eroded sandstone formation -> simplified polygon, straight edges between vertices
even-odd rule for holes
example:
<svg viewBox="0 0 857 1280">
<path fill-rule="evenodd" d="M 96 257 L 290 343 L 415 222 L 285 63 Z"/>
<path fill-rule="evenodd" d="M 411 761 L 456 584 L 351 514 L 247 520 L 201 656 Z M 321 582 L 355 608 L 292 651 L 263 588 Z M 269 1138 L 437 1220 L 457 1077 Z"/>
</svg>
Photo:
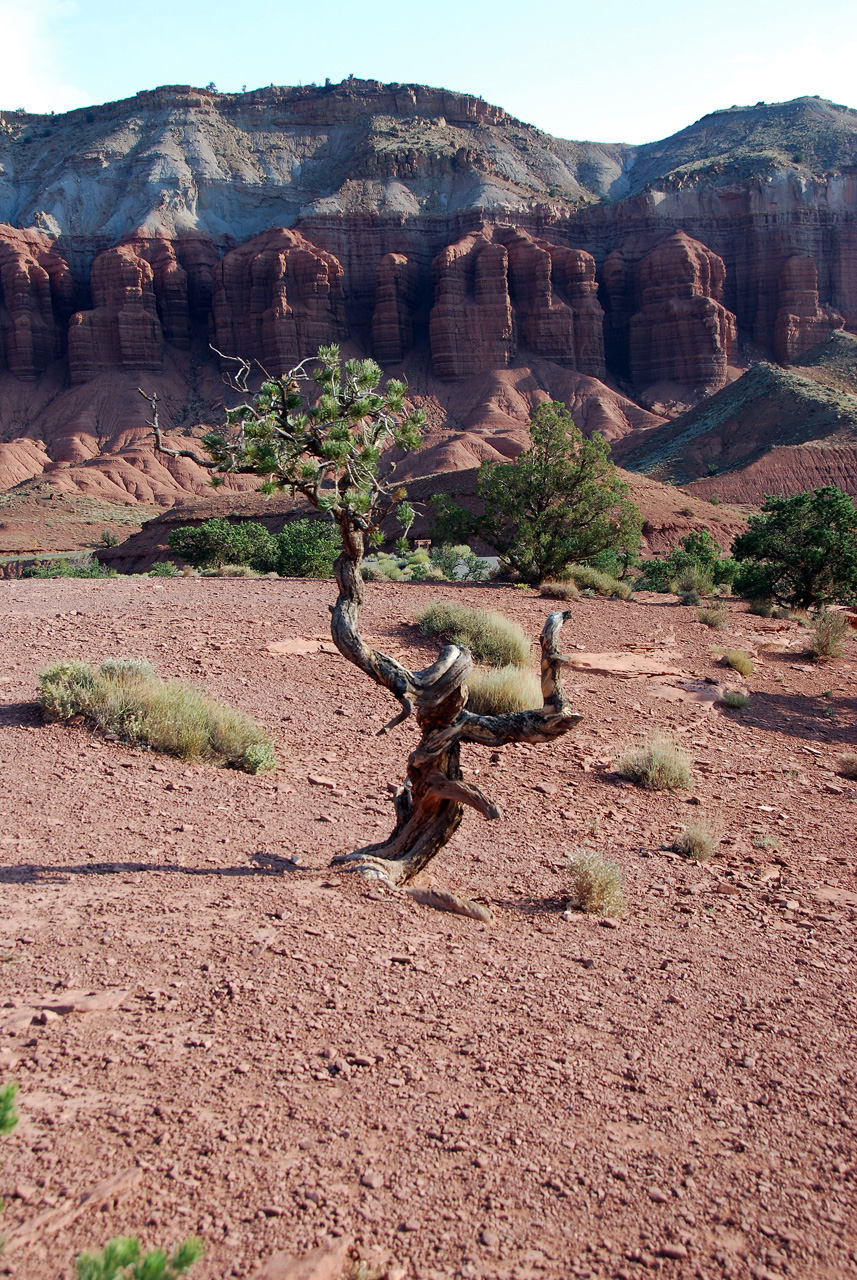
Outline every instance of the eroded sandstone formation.
<svg viewBox="0 0 857 1280">
<path fill-rule="evenodd" d="M 729 351 L 736 338 L 736 317 L 721 304 L 726 269 L 721 257 L 680 230 L 653 247 L 635 266 L 634 295 L 638 308 L 628 324 L 630 379 L 640 389 L 659 382 L 677 383 L 706 394 L 725 385 Z M 618 260 L 613 258 L 610 270 L 617 276 Z M 620 282 L 620 292 L 626 293 L 628 286 Z"/>
<path fill-rule="evenodd" d="M 371 335 L 373 356 L 382 363 L 400 363 L 414 344 L 413 313 L 419 290 L 419 271 L 416 263 L 405 254 L 387 253 L 382 259 L 378 267 Z"/>
<path fill-rule="evenodd" d="M 65 327 L 71 310 L 74 287 L 68 264 L 53 248 L 49 237 L 32 230 L 20 231 L 6 225 L 0 225 L 0 370 L 7 369 L 16 379 L 33 381 L 62 353 Z"/>
<path fill-rule="evenodd" d="M 844 329 L 846 319 L 833 307 L 819 305 L 818 274 L 815 262 L 811 257 L 794 255 L 784 265 L 779 275 L 778 286 L 779 307 L 776 317 L 774 333 L 775 356 L 781 364 L 791 363 L 834 331 Z"/>
<path fill-rule="evenodd" d="M 225 255 L 217 271 L 213 300 L 214 345 L 225 355 L 255 359 L 275 374 L 314 353 L 320 345 L 344 339 L 347 335 L 345 316 L 342 266 L 334 255 L 313 245 L 299 233 L 275 227 Z"/>
<path fill-rule="evenodd" d="M 483 227 L 446 248 L 432 263 L 434 302 L 429 325 L 434 372 L 443 379 L 460 378 L 507 366 L 518 354 L 527 353 L 596 377 L 604 377 L 603 311 L 597 299 L 595 260 L 587 253 L 541 239 L 518 227 Z"/>
</svg>

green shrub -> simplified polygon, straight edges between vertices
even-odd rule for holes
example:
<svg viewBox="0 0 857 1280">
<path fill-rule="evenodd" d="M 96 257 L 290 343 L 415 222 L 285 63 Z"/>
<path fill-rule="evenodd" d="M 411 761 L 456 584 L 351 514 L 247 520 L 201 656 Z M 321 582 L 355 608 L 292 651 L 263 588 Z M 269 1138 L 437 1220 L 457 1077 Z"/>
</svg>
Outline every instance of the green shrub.
<svg viewBox="0 0 857 1280">
<path fill-rule="evenodd" d="M 647 740 L 625 751 L 616 761 L 615 768 L 619 774 L 644 789 L 655 791 L 671 791 L 689 787 L 692 775 L 690 761 L 686 753 L 672 741 L 661 734 L 655 733 Z"/>
<path fill-rule="evenodd" d="M 199 1239 L 192 1237 L 180 1244 L 170 1256 L 161 1248 L 142 1254 L 140 1241 L 135 1237 L 117 1237 L 109 1242 L 102 1251 L 82 1253 L 75 1260 L 77 1280 L 175 1280 L 186 1273 L 203 1255 L 204 1247 Z"/>
<path fill-rule="evenodd" d="M 334 564 L 341 550 L 338 530 L 326 521 L 301 519 L 286 525 L 276 539 L 277 549 L 276 564 L 272 566 L 284 577 L 327 578 L 332 577 Z"/>
<path fill-rule="evenodd" d="M 750 655 L 744 651 L 738 650 L 727 650 L 723 655 L 723 661 L 726 666 L 736 671 L 745 678 L 749 678 L 753 675 L 754 667 L 753 661 Z"/>
<path fill-rule="evenodd" d="M 688 824 L 676 838 L 672 846 L 674 851 L 696 862 L 706 862 L 711 858 L 722 837 L 722 833 L 716 832 L 702 819 Z"/>
<path fill-rule="evenodd" d="M 214 700 L 184 682 L 160 680 L 149 663 L 135 659 L 106 659 L 97 669 L 80 661 L 57 662 L 40 676 L 39 701 L 46 719 L 63 722 L 80 715 L 95 728 L 115 733 L 130 744 L 147 747 L 191 761 L 201 760 L 253 773 L 276 766 L 273 747 L 264 731 L 251 718 Z"/>
<path fill-rule="evenodd" d="M 743 563 L 735 582 L 736 591 L 748 597 L 776 599 L 779 603 L 807 608 L 838 600 L 850 600 L 857 596 L 857 506 L 848 495 L 834 486 L 825 487 L 785 497 L 767 496 L 761 512 L 750 517 L 748 530 L 736 538 L 732 548 L 733 555 Z"/>
<path fill-rule="evenodd" d="M 466 681 L 469 693 L 467 709 L 478 715 L 498 715 L 511 712 L 537 709 L 543 705 L 543 699 L 540 680 L 534 671 L 518 665 L 509 665 L 501 667 L 474 667 Z"/>
<path fill-rule="evenodd" d="M 723 695 L 723 700 L 726 705 L 733 709 L 742 709 L 747 706 L 750 700 L 748 695 L 738 690 L 726 690 Z"/>
<path fill-rule="evenodd" d="M 22 571 L 22 577 L 40 579 L 69 578 L 110 578 L 119 575 L 88 556 L 59 560 L 48 565 L 37 561 Z"/>
<path fill-rule="evenodd" d="M 216 516 L 197 526 L 183 526 L 169 533 L 168 546 L 195 568 L 219 568 L 227 564 L 248 565 L 264 573 L 277 568 L 281 552 L 278 541 L 262 524 L 250 521 L 231 521 Z"/>
<path fill-rule="evenodd" d="M 450 545 L 444 544 L 431 550 L 431 560 L 445 579 L 452 581 L 461 581 L 482 582 L 489 576 L 489 563 L 477 556 L 467 544 Z"/>
<path fill-rule="evenodd" d="M 15 1103 L 18 1087 L 16 1083 L 10 1082 L 0 1088 L 0 1135 L 4 1136 L 11 1132 L 17 1126 L 18 1118 Z"/>
<path fill-rule="evenodd" d="M 761 598 L 751 598 L 748 607 L 748 613 L 765 618 L 770 618 L 774 616 L 775 612 L 775 607 L 774 603 L 771 599 Z"/>
<path fill-rule="evenodd" d="M 815 660 L 821 662 L 843 658 L 847 651 L 847 641 L 850 631 L 850 624 L 842 613 L 822 609 L 815 620 L 810 641 L 810 653 Z"/>
<path fill-rule="evenodd" d="M 260 576 L 259 572 L 248 565 L 243 564 L 239 565 L 226 564 L 219 567 L 201 570 L 201 576 L 208 577 L 237 578 L 256 578 Z"/>
<path fill-rule="evenodd" d="M 590 849 L 580 849 L 569 855 L 568 866 L 571 880 L 569 906 L 590 913 L 613 917 L 621 915 L 626 909 L 622 872 L 618 865 Z"/>
<path fill-rule="evenodd" d="M 582 590 L 591 590 L 604 597 L 613 597 L 625 600 L 630 598 L 633 593 L 632 588 L 629 583 L 621 581 L 588 565 L 575 564 L 568 567 L 560 581 L 569 581 Z"/>
<path fill-rule="evenodd" d="M 469 648 L 475 662 L 500 667 L 509 665 L 524 666 L 530 662 L 531 641 L 518 624 L 498 613 L 486 610 L 476 610 L 453 602 L 437 601 L 417 616 L 421 633 Z"/>
<path fill-rule="evenodd" d="M 544 401 L 532 413 L 530 428 L 531 445 L 511 463 L 482 462 L 477 481 L 477 495 L 484 509 L 480 516 L 456 506 L 443 494 L 432 499 L 436 512 L 432 535 L 446 542 L 476 534 L 496 549 L 505 564 L 527 582 L 561 577 L 567 564 L 588 561 L 603 551 L 628 549 L 632 554 L 640 543 L 641 515 L 629 498 L 630 491 L 610 459 L 610 446 L 598 432 L 586 440 L 574 423 L 565 403 Z"/>
<path fill-rule="evenodd" d="M 728 611 L 723 603 L 708 607 L 699 609 L 697 615 L 700 622 L 711 629 L 716 630 L 724 630 L 728 622 Z"/>
<path fill-rule="evenodd" d="M 115 533 L 109 530 L 104 530 L 99 540 L 101 546 L 107 549 L 112 548 L 118 545 L 119 539 Z"/>
<path fill-rule="evenodd" d="M 645 561 L 641 566 L 641 575 L 637 585 L 642 589 L 664 592 L 674 591 L 678 593 L 695 591 L 702 595 L 710 594 L 714 586 L 723 586 L 731 583 L 737 568 L 733 559 L 722 556 L 720 546 L 706 530 L 693 530 L 664 558 Z"/>
<path fill-rule="evenodd" d="M 159 561 L 152 565 L 148 576 L 172 578 L 179 575 L 179 571 L 177 566 L 174 561 L 170 560 Z"/>
<path fill-rule="evenodd" d="M 714 585 L 713 578 L 707 567 L 697 564 L 691 564 L 680 569 L 672 583 L 673 590 L 680 595 L 706 596 L 712 593 Z M 699 603 L 697 598 L 693 603 Z"/>
</svg>

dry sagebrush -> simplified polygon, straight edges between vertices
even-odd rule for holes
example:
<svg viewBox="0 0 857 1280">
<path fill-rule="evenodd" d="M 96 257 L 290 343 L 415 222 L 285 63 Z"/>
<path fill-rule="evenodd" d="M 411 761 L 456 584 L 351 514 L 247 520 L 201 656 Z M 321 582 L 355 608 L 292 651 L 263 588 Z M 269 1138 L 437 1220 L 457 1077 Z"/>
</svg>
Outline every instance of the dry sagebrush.
<svg viewBox="0 0 857 1280">
<path fill-rule="evenodd" d="M 38 699 L 46 719 L 62 722 L 80 716 L 94 728 L 115 733 L 124 741 L 163 752 L 190 761 L 205 761 L 253 773 L 276 766 L 273 746 L 262 728 L 246 715 L 220 703 L 182 681 L 162 681 L 148 662 L 134 659 L 108 659 L 96 668 L 80 661 L 57 662 L 41 674 Z"/>
</svg>

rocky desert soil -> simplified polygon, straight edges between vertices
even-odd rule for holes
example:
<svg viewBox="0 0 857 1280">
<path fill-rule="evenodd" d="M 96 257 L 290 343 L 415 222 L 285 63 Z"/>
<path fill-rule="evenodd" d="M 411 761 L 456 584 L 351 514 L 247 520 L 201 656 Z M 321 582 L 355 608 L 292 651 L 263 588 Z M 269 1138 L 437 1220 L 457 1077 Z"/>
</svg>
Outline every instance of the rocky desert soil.
<svg viewBox="0 0 857 1280">
<path fill-rule="evenodd" d="M 197 1280 L 252 1276 L 276 1254 L 331 1248 L 314 1273 L 407 1278 L 740 1277 L 832 1280 L 855 1275 L 855 840 L 857 786 L 835 773 L 838 754 L 855 747 L 857 644 L 835 665 L 812 666 L 798 625 L 755 618 L 731 601 L 728 632 L 710 632 L 670 597 L 580 601 L 565 632 L 570 688 L 585 721 L 553 748 L 465 749 L 465 768 L 503 806 L 503 820 L 489 824 L 470 811 L 453 845 L 433 862 L 425 881 L 487 904 L 493 924 L 452 916 L 329 868 L 331 856 L 375 838 L 392 824 L 389 784 L 401 778 L 413 729 L 376 736 L 395 707 L 342 659 L 309 643 L 327 636 L 328 582 L 128 579 L 3 582 L 0 695 L 1 1078 L 18 1080 L 21 1124 L 2 1144 L 3 1273 L 24 1280 L 71 1280 L 74 1254 L 120 1233 L 138 1233 L 149 1246 L 200 1234 L 208 1247 Z M 140 655 L 253 713 L 271 729 L 282 762 L 275 773 L 254 778 L 136 750 L 76 727 L 43 724 L 33 701 L 38 672 L 51 658 Z M 434 654 L 411 625 L 415 611 L 438 594 L 504 610 L 536 634 L 552 604 L 524 590 L 372 584 L 363 629 L 415 667 Z M 623 782 L 611 767 L 618 749 L 656 728 L 670 732 L 694 758 L 692 790 L 652 795 Z M 616 922 L 568 912 L 568 855 L 584 845 L 617 860 L 626 877 L 628 912 Z M 726 677 L 714 649 L 741 648 L 757 655 L 748 707 L 733 711 L 704 698 Z M 678 831 L 701 814 L 725 833 L 713 860 L 698 866 L 667 851 Z M 306 639 L 309 653 L 274 654 L 269 643 Z M 603 652 L 625 653 L 626 678 L 618 674 Z M 265 1276 L 293 1274 L 275 1262 Z"/>
</svg>

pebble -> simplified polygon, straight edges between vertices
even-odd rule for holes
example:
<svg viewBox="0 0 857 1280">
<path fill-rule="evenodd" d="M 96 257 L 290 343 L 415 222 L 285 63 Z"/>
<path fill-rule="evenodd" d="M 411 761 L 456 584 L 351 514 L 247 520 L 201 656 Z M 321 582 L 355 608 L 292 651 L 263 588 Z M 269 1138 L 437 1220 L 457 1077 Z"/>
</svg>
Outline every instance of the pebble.
<svg viewBox="0 0 857 1280">
<path fill-rule="evenodd" d="M 235 1069 L 238 1074 L 249 1074 L 251 1070 L 251 1064 L 245 1060 L 236 1065 Z"/>
<path fill-rule="evenodd" d="M 377 1190 L 384 1186 L 384 1178 L 380 1172 L 373 1170 L 368 1170 L 361 1176 L 361 1185 L 370 1189 Z"/>
<path fill-rule="evenodd" d="M 316 774 L 308 774 L 308 780 L 311 785 L 329 788 L 335 788 L 336 784 L 334 780 L 324 775 Z"/>
<path fill-rule="evenodd" d="M 687 1248 L 683 1245 L 676 1243 L 669 1243 L 661 1246 L 658 1250 L 658 1256 L 669 1259 L 680 1260 L 687 1258 L 688 1254 Z"/>
<path fill-rule="evenodd" d="M 647 1193 L 651 1201 L 658 1204 L 665 1204 L 669 1202 L 669 1197 L 662 1189 L 655 1187 L 648 1188 Z"/>
<path fill-rule="evenodd" d="M 498 1233 L 492 1229 L 488 1228 L 483 1228 L 480 1233 L 479 1238 L 480 1242 L 487 1248 L 495 1249 L 499 1246 L 500 1240 Z"/>
</svg>

